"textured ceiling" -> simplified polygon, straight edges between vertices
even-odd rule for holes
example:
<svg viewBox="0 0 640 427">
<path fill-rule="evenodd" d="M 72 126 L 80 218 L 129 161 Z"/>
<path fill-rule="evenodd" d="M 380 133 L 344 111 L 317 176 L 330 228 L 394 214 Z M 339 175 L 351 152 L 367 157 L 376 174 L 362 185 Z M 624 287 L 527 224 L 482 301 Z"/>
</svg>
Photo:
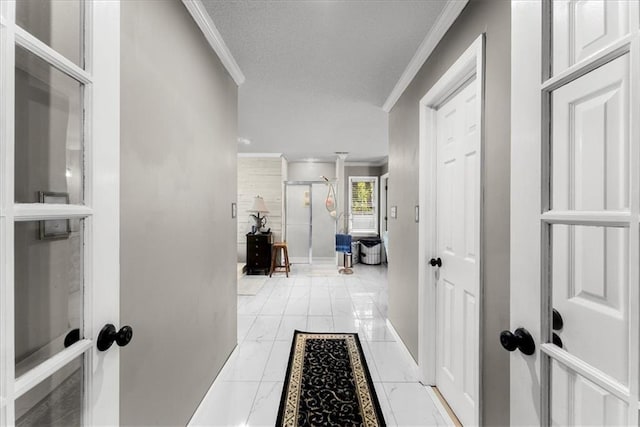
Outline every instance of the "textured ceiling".
<svg viewBox="0 0 640 427">
<path fill-rule="evenodd" d="M 239 89 L 239 136 L 250 140 L 251 144 L 238 146 L 239 152 L 282 152 L 290 159 L 331 157 L 335 151 L 348 151 L 350 160 L 376 160 L 388 154 L 388 136 L 387 115 L 381 107 L 420 44 L 431 28 L 445 4 L 445 0 L 348 1 L 268 1 L 202 0 L 205 6 L 247 80 Z"/>
</svg>

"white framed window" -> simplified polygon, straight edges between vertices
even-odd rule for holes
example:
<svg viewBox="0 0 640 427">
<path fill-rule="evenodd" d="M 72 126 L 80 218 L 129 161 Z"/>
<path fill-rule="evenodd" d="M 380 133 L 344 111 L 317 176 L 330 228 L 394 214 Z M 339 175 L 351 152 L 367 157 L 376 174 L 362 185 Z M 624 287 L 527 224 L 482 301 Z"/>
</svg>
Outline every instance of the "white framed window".
<svg viewBox="0 0 640 427">
<path fill-rule="evenodd" d="M 349 179 L 349 234 L 378 234 L 378 177 L 365 176 L 351 176 Z"/>
</svg>

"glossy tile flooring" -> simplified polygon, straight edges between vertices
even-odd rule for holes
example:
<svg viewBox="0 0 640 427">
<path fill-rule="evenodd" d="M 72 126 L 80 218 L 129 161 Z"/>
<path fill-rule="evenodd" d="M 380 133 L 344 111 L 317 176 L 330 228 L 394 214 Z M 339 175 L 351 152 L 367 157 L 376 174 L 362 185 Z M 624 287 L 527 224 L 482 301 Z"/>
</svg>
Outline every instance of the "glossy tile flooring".
<svg viewBox="0 0 640 427">
<path fill-rule="evenodd" d="M 338 275 L 334 265 L 294 265 L 288 279 L 282 273 L 267 280 L 255 296 L 238 296 L 238 346 L 216 380 L 189 425 L 226 426 L 274 426 L 277 414 L 294 330 L 321 332 L 358 332 L 375 387 L 388 426 L 413 426 L 452 425 L 451 420 L 442 417 L 442 409 L 430 391 L 418 382 L 413 361 L 407 356 L 386 325 L 388 294 L 385 267 L 356 264 L 354 275 L 346 276 Z"/>
</svg>

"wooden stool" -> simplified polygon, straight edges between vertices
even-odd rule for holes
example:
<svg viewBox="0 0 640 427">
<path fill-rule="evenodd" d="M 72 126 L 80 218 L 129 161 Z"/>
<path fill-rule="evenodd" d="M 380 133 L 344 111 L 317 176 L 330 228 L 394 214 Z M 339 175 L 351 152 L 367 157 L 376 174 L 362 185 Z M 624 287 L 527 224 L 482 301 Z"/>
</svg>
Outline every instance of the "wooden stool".
<svg viewBox="0 0 640 427">
<path fill-rule="evenodd" d="M 272 253 L 271 266 L 269 276 L 270 278 L 274 272 L 285 272 L 288 279 L 288 274 L 290 271 L 290 265 L 288 255 L 288 250 L 286 242 L 275 242 L 272 247 Z M 284 265 L 281 265 L 279 255 L 281 250 L 284 257 Z"/>
</svg>

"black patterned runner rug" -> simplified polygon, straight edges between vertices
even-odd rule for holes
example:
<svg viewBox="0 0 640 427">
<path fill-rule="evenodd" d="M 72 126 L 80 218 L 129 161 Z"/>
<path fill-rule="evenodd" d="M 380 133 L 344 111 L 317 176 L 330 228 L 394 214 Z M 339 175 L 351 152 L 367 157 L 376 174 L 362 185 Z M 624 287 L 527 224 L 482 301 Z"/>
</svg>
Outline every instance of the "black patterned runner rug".
<svg viewBox="0 0 640 427">
<path fill-rule="evenodd" d="M 318 427 L 322 426 L 351 427 L 382 427 L 386 426 L 375 391 L 358 336 L 354 333 L 311 333 L 295 331 L 276 426 L 297 427 Z"/>
</svg>

